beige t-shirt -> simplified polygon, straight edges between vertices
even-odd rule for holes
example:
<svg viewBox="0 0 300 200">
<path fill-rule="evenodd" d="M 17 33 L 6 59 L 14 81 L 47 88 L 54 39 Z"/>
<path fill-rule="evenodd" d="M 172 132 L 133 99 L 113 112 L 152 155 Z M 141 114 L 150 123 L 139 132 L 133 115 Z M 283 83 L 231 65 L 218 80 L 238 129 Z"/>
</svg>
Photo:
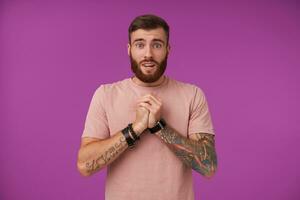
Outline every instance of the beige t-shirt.
<svg viewBox="0 0 300 200">
<path fill-rule="evenodd" d="M 135 120 L 136 99 L 146 94 L 152 93 L 158 96 L 162 99 L 162 116 L 169 125 L 187 138 L 191 133 L 204 132 L 214 134 L 214 132 L 209 110 L 203 91 L 198 87 L 194 85 L 177 81 L 169 77 L 165 76 L 164 82 L 160 85 L 155 87 L 146 87 L 140 86 L 135 83 L 129 78 L 110 84 L 101 85 L 95 92 L 92 99 L 86 119 L 85 126 L 82 137 L 108 138 L 124 128 Z M 192 174 L 191 168 L 186 167 L 157 135 L 153 135 L 146 131 L 141 135 L 141 138 L 133 150 L 127 150 L 108 166 L 106 182 L 105 195 L 106 200 L 184 200 L 193 200 L 194 196 Z"/>
</svg>

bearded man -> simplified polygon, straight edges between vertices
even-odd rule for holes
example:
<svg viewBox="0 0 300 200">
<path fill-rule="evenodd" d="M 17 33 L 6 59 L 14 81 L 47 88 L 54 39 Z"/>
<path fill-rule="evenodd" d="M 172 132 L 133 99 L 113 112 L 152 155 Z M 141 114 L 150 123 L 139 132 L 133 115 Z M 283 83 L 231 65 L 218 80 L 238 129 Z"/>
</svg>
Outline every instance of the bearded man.
<svg viewBox="0 0 300 200">
<path fill-rule="evenodd" d="M 79 149 L 77 165 L 80 173 L 85 176 L 89 176 L 98 172 L 107 166 L 107 174 L 105 190 L 105 200 L 129 200 L 133 199 L 144 200 L 194 200 L 192 169 L 209 179 L 215 174 L 217 167 L 217 160 L 214 137 L 215 135 L 207 101 L 203 92 L 198 86 L 181 82 L 164 75 L 170 50 L 169 37 L 169 27 L 165 20 L 155 15 L 143 15 L 135 18 L 130 25 L 128 31 L 129 36 L 128 51 L 134 76 L 117 82 L 100 85 L 93 95 L 87 115 Z"/>
</svg>

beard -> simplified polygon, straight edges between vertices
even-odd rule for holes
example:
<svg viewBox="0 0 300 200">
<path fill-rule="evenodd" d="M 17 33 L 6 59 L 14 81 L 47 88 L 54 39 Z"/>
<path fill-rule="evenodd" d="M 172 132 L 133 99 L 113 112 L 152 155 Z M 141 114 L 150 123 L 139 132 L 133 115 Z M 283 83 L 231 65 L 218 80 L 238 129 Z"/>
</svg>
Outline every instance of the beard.
<svg viewBox="0 0 300 200">
<path fill-rule="evenodd" d="M 138 64 L 138 62 L 132 58 L 131 52 L 130 51 L 130 55 L 131 69 L 133 73 L 134 73 L 137 78 L 143 82 L 147 83 L 151 83 L 157 81 L 164 73 L 166 69 L 168 56 L 168 52 L 166 55 L 163 61 L 160 62 L 160 63 L 152 59 L 145 59 L 140 62 L 140 64 Z M 154 74 L 148 75 L 144 74 L 141 69 L 141 63 L 146 61 L 150 61 L 155 63 L 157 68 Z"/>
</svg>

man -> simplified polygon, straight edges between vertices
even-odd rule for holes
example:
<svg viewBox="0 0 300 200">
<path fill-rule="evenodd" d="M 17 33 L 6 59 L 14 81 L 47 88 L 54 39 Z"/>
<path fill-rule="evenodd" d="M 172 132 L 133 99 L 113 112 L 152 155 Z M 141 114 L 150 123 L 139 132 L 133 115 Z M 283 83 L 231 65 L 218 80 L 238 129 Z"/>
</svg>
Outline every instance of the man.
<svg viewBox="0 0 300 200">
<path fill-rule="evenodd" d="M 89 108 L 82 137 L 82 141 L 78 156 L 78 169 L 82 175 L 87 176 L 94 174 L 106 166 L 108 167 L 107 174 L 105 196 L 107 200 L 178 200 L 189 200 L 194 199 L 192 176 L 192 168 L 206 177 L 210 177 L 215 173 L 217 166 L 217 159 L 214 144 L 214 133 L 209 110 L 204 94 L 201 89 L 191 84 L 179 82 L 164 75 L 170 50 L 169 37 L 169 26 L 164 20 L 157 16 L 151 15 L 143 15 L 134 19 L 129 28 L 129 37 L 128 52 L 131 62 L 131 68 L 136 76 L 113 83 L 101 85 L 95 92 Z"/>
</svg>

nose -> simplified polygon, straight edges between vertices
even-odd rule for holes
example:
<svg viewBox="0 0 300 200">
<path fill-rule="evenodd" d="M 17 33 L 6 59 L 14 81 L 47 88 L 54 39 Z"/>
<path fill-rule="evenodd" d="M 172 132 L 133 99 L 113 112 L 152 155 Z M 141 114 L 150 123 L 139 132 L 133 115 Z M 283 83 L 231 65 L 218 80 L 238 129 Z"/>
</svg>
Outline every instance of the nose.
<svg viewBox="0 0 300 200">
<path fill-rule="evenodd" d="M 149 59 L 152 58 L 152 50 L 150 46 L 149 45 L 146 49 L 145 56 L 144 57 L 145 59 Z"/>
</svg>

